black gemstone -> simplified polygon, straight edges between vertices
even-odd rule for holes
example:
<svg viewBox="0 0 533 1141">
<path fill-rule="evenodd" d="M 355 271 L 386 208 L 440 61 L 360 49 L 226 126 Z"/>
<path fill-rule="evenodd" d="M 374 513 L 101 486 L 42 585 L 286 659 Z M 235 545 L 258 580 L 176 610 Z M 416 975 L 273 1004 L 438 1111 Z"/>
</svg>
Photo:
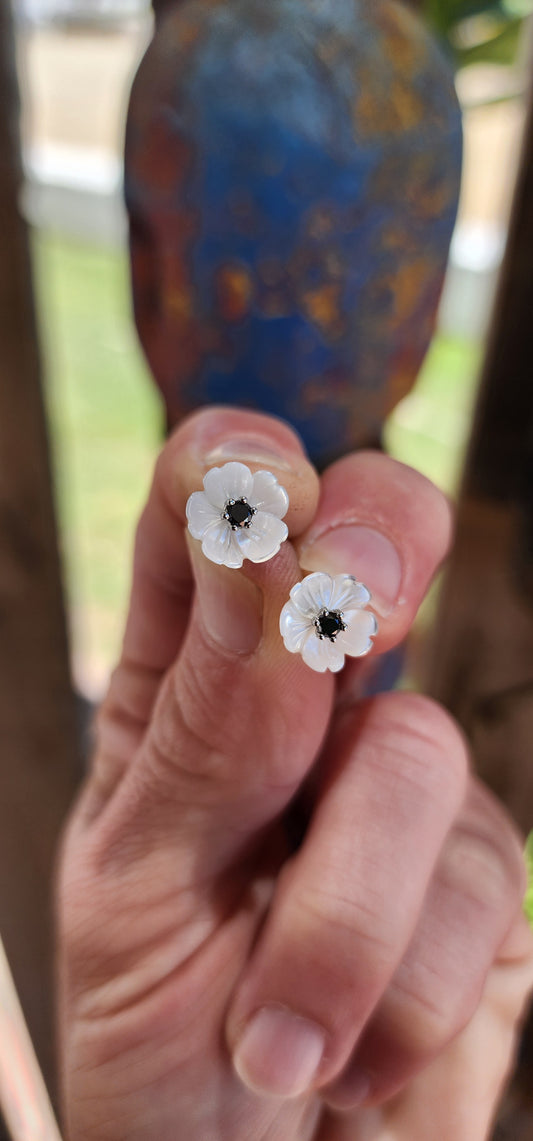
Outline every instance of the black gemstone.
<svg viewBox="0 0 533 1141">
<path fill-rule="evenodd" d="M 340 631 L 346 630 L 346 626 L 342 619 L 342 614 L 337 611 L 322 610 L 315 621 L 318 636 L 320 639 L 327 638 L 333 642 Z"/>
<path fill-rule="evenodd" d="M 232 529 L 234 530 L 238 528 L 249 527 L 256 510 L 243 498 L 236 500 L 230 500 L 226 505 L 224 513 L 224 518 L 229 522 Z"/>
</svg>

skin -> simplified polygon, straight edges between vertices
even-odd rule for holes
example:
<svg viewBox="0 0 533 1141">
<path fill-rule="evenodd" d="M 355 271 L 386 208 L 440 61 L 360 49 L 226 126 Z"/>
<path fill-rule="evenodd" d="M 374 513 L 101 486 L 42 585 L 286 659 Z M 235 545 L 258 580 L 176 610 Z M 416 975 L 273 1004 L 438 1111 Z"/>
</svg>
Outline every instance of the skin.
<svg viewBox="0 0 533 1141">
<path fill-rule="evenodd" d="M 533 978 L 533 939 L 520 909 L 526 883 L 520 838 L 500 805 L 470 771 L 464 739 L 446 712 L 429 699 L 405 691 L 360 699 L 361 680 L 373 657 L 403 639 L 450 542 L 450 511 L 443 496 L 419 474 L 380 454 L 362 453 L 339 460 L 319 480 L 291 431 L 277 420 L 236 409 L 213 409 L 194 415 L 171 437 L 160 457 L 136 539 L 131 602 L 121 659 L 98 717 L 94 763 L 65 835 L 58 884 L 61 1060 L 65 1127 L 69 1141 L 408 1141 L 484 1141 L 513 1057 L 518 1025 Z M 289 540 L 271 561 L 235 571 L 209 564 L 184 528 L 185 502 L 208 469 L 232 459 L 273 471 L 289 492 Z M 278 628 L 279 612 L 303 569 L 354 573 L 371 588 L 380 631 L 371 658 L 349 664 L 339 676 L 315 674 L 283 647 Z M 300 846 L 289 843 L 288 807 L 296 797 L 307 824 Z"/>
</svg>

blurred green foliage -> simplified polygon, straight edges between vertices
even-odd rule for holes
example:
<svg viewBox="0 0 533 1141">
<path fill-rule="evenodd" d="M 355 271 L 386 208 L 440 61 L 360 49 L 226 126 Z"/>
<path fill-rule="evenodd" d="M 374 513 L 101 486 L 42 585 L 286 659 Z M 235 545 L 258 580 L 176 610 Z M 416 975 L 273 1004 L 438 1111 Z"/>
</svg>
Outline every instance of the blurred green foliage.
<svg viewBox="0 0 533 1141">
<path fill-rule="evenodd" d="M 423 0 L 423 11 L 429 23 L 447 46 L 452 55 L 457 69 L 479 62 L 508 65 L 515 60 L 525 19 L 533 13 L 533 0 Z"/>
<path fill-rule="evenodd" d="M 533 927 L 533 831 L 529 835 L 526 846 L 526 861 L 528 872 L 528 887 L 524 903 L 524 907 L 525 913 L 532 927 Z"/>
<path fill-rule="evenodd" d="M 127 259 L 125 254 L 38 232 L 34 236 L 34 269 L 45 361 L 46 390 L 58 508 L 74 654 L 97 688 L 118 651 L 128 591 L 134 526 L 148 490 L 155 455 L 163 434 L 163 415 L 157 391 L 146 370 L 136 338 L 131 310 Z"/>
</svg>

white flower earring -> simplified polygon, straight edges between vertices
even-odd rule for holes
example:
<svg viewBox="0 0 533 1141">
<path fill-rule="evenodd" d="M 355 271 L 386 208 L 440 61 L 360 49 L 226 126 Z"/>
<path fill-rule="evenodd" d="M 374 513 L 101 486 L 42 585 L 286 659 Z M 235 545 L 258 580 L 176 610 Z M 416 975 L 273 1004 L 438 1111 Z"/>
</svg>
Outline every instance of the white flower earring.
<svg viewBox="0 0 533 1141">
<path fill-rule="evenodd" d="M 253 476 L 247 466 L 239 462 L 229 462 L 222 467 L 211 469 L 204 478 L 204 492 L 194 492 L 187 501 L 186 510 L 189 531 L 194 538 L 202 541 L 202 551 L 207 558 L 218 564 L 240 569 L 245 558 L 257 563 L 267 561 L 278 552 L 281 544 L 288 536 L 288 527 L 282 520 L 289 507 L 289 495 L 270 471 L 258 471 Z"/>
<path fill-rule="evenodd" d="M 353 657 L 361 657 L 369 652 L 378 627 L 374 614 L 365 608 L 372 598 L 367 588 L 350 575 L 338 575 L 333 577 L 326 573 L 318 572 L 309 575 L 291 589 L 289 601 L 283 607 L 280 617 L 280 629 L 286 649 L 293 653 L 300 653 L 305 663 L 316 672 L 339 671 L 343 667 L 346 654 Z"/>
</svg>

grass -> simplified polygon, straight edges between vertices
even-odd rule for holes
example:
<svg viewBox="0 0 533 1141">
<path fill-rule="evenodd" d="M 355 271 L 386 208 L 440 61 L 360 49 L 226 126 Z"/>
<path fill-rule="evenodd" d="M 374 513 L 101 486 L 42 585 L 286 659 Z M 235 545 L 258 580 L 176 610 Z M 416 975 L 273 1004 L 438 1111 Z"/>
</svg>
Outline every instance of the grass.
<svg viewBox="0 0 533 1141">
<path fill-rule="evenodd" d="M 386 425 L 385 440 L 388 452 L 424 473 L 448 494 L 455 496 L 462 469 L 463 455 L 469 436 L 478 375 L 481 358 L 481 348 L 477 343 L 438 335 L 434 340 L 423 366 L 415 388 L 395 409 Z"/>
<path fill-rule="evenodd" d="M 129 569 L 134 525 L 148 487 L 153 461 L 161 437 L 162 415 L 156 391 L 147 374 L 137 343 L 130 309 L 127 261 L 123 253 L 81 245 L 43 233 L 35 235 L 34 262 L 46 368 L 46 390 L 71 628 L 75 677 L 90 694 L 99 692 L 118 651 L 129 581 Z M 438 336 L 430 350 L 416 388 L 393 413 L 386 430 L 387 447 L 395 455 L 424 472 L 449 493 L 456 488 L 464 445 L 468 435 L 480 349 L 472 343 Z"/>
<path fill-rule="evenodd" d="M 529 835 L 526 846 L 526 862 L 528 873 L 528 887 L 524 903 L 524 911 L 533 929 L 533 830 Z"/>
<path fill-rule="evenodd" d="M 136 341 L 130 310 L 126 260 L 121 254 L 75 244 L 39 233 L 35 238 L 34 263 L 46 369 L 46 389 L 59 518 L 71 627 L 74 667 L 78 682 L 91 692 L 99 691 L 118 649 L 128 588 L 134 523 L 147 491 L 153 462 L 161 434 L 161 411 L 155 389 L 148 377 Z"/>
</svg>

